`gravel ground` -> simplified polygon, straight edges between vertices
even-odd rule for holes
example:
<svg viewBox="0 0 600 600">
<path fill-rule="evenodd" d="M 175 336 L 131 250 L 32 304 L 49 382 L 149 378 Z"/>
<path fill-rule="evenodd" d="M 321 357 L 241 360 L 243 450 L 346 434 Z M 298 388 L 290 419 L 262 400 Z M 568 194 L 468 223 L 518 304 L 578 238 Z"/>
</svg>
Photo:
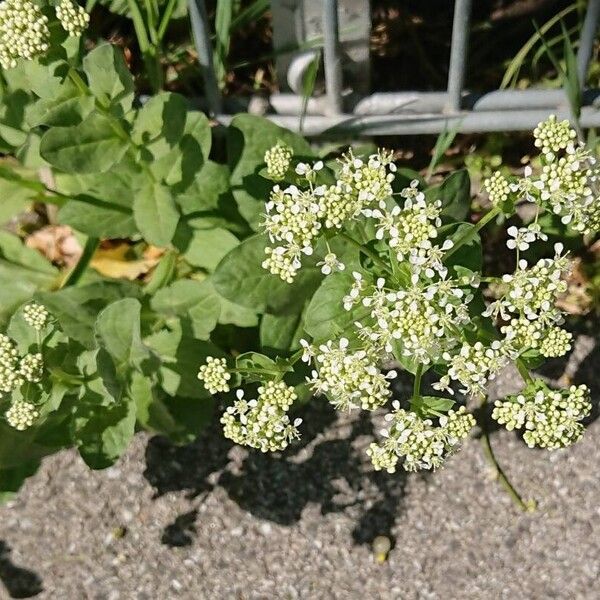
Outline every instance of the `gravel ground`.
<svg viewBox="0 0 600 600">
<path fill-rule="evenodd" d="M 474 599 L 596 599 L 600 571 L 600 481 L 598 477 L 600 421 L 593 421 L 583 441 L 571 449 L 551 453 L 527 449 L 517 436 L 504 431 L 494 433 L 491 441 L 517 488 L 540 503 L 537 513 L 517 513 L 486 465 L 477 439 L 470 439 L 446 467 L 433 475 L 373 474 L 364 458 L 364 449 L 371 439 L 374 424 L 368 419 L 334 415 L 325 405 L 314 405 L 306 411 L 303 444 L 282 456 L 262 456 L 231 446 L 213 431 L 186 448 L 176 448 L 163 439 L 139 436 L 126 455 L 116 466 L 101 472 L 90 472 L 72 451 L 47 459 L 39 473 L 27 482 L 19 497 L 0 509 L 0 597 L 30 597 L 58 599 L 314 599 L 463 598 Z M 580 336 L 569 364 L 557 364 L 547 373 L 589 382 L 599 399 L 598 351 L 592 337 Z M 371 542 L 376 535 L 387 535 L 395 544 L 386 563 L 374 562 Z M 516 390 L 519 378 L 509 370 L 495 384 L 497 395 Z"/>
</svg>

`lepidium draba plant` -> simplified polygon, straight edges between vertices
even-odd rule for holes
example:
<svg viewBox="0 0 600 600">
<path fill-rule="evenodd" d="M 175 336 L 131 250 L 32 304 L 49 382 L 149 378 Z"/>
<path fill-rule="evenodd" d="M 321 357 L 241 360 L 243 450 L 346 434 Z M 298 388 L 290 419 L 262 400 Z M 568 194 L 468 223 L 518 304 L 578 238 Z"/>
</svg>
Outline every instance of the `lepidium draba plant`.
<svg viewBox="0 0 600 600">
<path fill-rule="evenodd" d="M 233 361 L 209 358 L 197 374 L 208 391 L 226 395 L 239 385 L 253 389 L 250 401 L 241 387 L 222 417 L 224 434 L 234 441 L 263 451 L 282 450 L 301 433 L 301 422 L 289 415 L 299 394 L 325 396 L 338 410 L 372 410 L 389 407 L 384 426 L 367 451 L 376 471 L 437 469 L 476 425 L 470 407 L 487 404 L 488 385 L 506 365 L 515 364 L 524 381 L 521 393 L 496 401 L 491 416 L 501 425 L 522 431 L 527 445 L 553 449 L 569 446 L 583 435 L 582 421 L 591 411 L 590 391 L 584 384 L 557 391 L 529 373 L 547 357 L 561 357 L 571 349 L 572 335 L 562 327 L 563 317 L 556 300 L 565 292 L 571 259 L 558 242 L 550 256 L 528 261 L 530 246 L 541 247 L 548 239 L 542 227 L 544 213 L 558 215 L 564 225 L 592 237 L 599 229 L 598 167 L 593 153 L 578 141 L 568 122 L 551 117 L 534 129 L 535 144 L 542 152 L 519 178 L 496 173 L 482 184 L 492 207 L 475 225 L 464 221 L 470 206 L 470 182 L 464 171 L 456 172 L 438 186 L 428 188 L 418 176 L 396 168 L 391 151 L 380 150 L 364 159 L 349 151 L 336 161 L 304 160 L 281 140 L 266 150 L 261 176 L 273 181 L 258 224 L 262 234 L 249 239 L 221 262 L 214 277 L 221 294 L 262 311 L 261 340 L 269 355 L 246 352 Z M 535 206 L 530 222 L 508 227 L 508 249 L 514 252 L 514 271 L 496 278 L 483 273 L 480 231 L 490 222 L 514 217 L 518 206 L 531 203 Z M 497 464 L 486 433 L 482 438 L 500 479 L 521 508 L 532 508 L 514 489 Z M 414 385 L 410 397 L 397 397 L 394 381 L 400 368 L 413 375 Z M 422 376 L 430 370 L 438 396 L 424 395 L 421 389 Z M 468 400 L 466 405 L 456 405 L 455 390 Z M 254 286 L 249 297 L 241 298 L 251 279 Z"/>
</svg>

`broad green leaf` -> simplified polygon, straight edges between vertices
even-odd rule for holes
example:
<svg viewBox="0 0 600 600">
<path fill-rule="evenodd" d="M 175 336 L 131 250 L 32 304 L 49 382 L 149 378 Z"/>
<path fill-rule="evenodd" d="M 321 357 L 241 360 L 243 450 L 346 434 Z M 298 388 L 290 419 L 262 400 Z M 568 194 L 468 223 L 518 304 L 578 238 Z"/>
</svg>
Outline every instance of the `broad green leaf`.
<svg viewBox="0 0 600 600">
<path fill-rule="evenodd" d="M 467 242 L 450 255 L 450 257 L 443 262 L 450 270 L 454 270 L 453 267 L 458 266 L 468 269 L 473 272 L 480 272 L 483 264 L 483 254 L 480 236 L 473 225 L 469 223 L 453 223 L 439 229 L 437 243 L 441 245 L 445 239 L 450 239 L 456 244 L 467 235 Z"/>
<path fill-rule="evenodd" d="M 56 282 L 58 271 L 36 251 L 25 246 L 18 237 L 7 232 L 0 231 L 0 322 L 6 323 L 14 311 L 23 303 L 31 299 L 37 290 L 48 289 Z"/>
<path fill-rule="evenodd" d="M 146 185 L 138 192 L 134 200 L 134 217 L 139 230 L 147 241 L 155 245 L 164 247 L 170 243 L 175 233 L 180 216 L 169 188 L 156 182 L 148 181 Z"/>
<path fill-rule="evenodd" d="M 302 313 L 283 315 L 278 316 L 267 314 L 263 315 L 260 326 L 260 343 L 262 347 L 280 351 L 288 351 L 297 349 L 299 346 L 299 340 L 302 336 Z"/>
<path fill-rule="evenodd" d="M 353 323 L 360 320 L 370 313 L 369 309 L 359 305 L 347 312 L 343 305 L 343 299 L 349 292 L 354 281 L 353 276 L 345 271 L 327 276 L 312 298 L 306 311 L 304 326 L 305 331 L 315 340 L 320 342 L 344 336 L 350 339 L 356 335 Z"/>
<path fill-rule="evenodd" d="M 103 238 L 123 238 L 130 237 L 136 234 L 138 229 L 134 219 L 132 209 L 87 195 L 77 195 L 63 205 L 58 214 L 59 221 L 89 236 Z"/>
<path fill-rule="evenodd" d="M 241 114 L 234 117 L 228 129 L 227 136 L 227 145 L 228 161 L 231 171 L 231 183 L 234 195 L 239 207 L 240 212 L 253 227 L 257 228 L 264 209 L 264 204 L 272 187 L 272 182 L 262 177 L 258 174 L 264 163 L 264 155 L 266 151 L 280 141 L 291 147 L 296 156 L 311 157 L 313 154 L 309 145 L 301 136 L 278 126 L 264 118 L 247 114 Z"/>
<path fill-rule="evenodd" d="M 182 210 L 185 215 L 197 212 L 216 209 L 224 203 L 235 203 L 230 191 L 229 176 L 229 170 L 227 166 L 211 161 L 207 161 L 195 176 L 193 182 L 183 191 L 176 195 L 176 199 Z"/>
<path fill-rule="evenodd" d="M 424 396 L 411 400 L 411 408 L 420 414 L 423 418 L 439 417 L 440 413 L 445 414 L 454 406 L 455 402 L 454 400 L 447 398 L 431 396 Z"/>
<path fill-rule="evenodd" d="M 83 459 L 91 469 L 101 469 L 112 465 L 122 454 L 134 436 L 136 417 L 136 407 L 133 400 L 125 398 L 119 403 L 104 403 L 88 402 L 85 397 L 77 404 L 72 423 L 74 441 Z"/>
<path fill-rule="evenodd" d="M 161 360 L 160 374 L 162 387 L 169 395 L 190 398 L 205 399 L 210 396 L 197 377 L 199 368 L 206 360 L 208 356 L 220 357 L 225 356 L 221 350 L 209 342 L 195 339 L 184 330 L 181 322 L 176 322 L 168 328 L 144 339 L 145 343 Z"/>
<path fill-rule="evenodd" d="M 151 154 L 154 160 L 158 159 L 177 146 L 183 136 L 186 123 L 186 116 L 188 112 L 188 105 L 186 100 L 183 96 L 167 92 L 162 92 L 147 101 L 139 111 L 134 122 L 132 132 L 132 140 L 138 145 L 143 146 L 146 152 Z"/>
<path fill-rule="evenodd" d="M 102 173 L 107 171 L 120 160 L 128 148 L 127 143 L 120 137 L 114 121 L 99 113 L 93 112 L 80 124 L 70 127 L 54 127 L 50 129 L 42 136 L 40 150 L 41 156 L 53 166 L 68 173 Z"/>
<path fill-rule="evenodd" d="M 188 111 L 186 116 L 185 125 L 181 137 L 173 148 L 167 153 L 152 163 L 151 168 L 156 177 L 166 182 L 169 186 L 173 186 L 174 191 L 177 195 L 187 190 L 201 171 L 208 158 L 211 146 L 212 138 L 210 123 L 204 113 Z"/>
<path fill-rule="evenodd" d="M 90 96 L 83 96 L 80 91 L 71 81 L 66 79 L 56 95 L 38 99 L 29 109 L 27 113 L 27 121 L 30 127 L 37 127 L 43 125 L 53 127 L 68 127 L 80 124 L 94 110 L 94 99 Z"/>
<path fill-rule="evenodd" d="M 203 230 L 195 230 L 191 239 L 183 254 L 186 260 L 193 266 L 203 268 L 209 271 L 214 271 L 218 264 L 226 254 L 239 244 L 239 240 L 231 233 L 225 229 L 218 228 Z"/>
<path fill-rule="evenodd" d="M 82 286 L 65 288 L 54 292 L 44 292 L 36 294 L 35 299 L 46 306 L 51 313 L 56 317 L 61 327 L 66 334 L 89 348 L 95 344 L 94 325 L 99 312 L 109 304 L 125 297 L 139 296 L 140 292 L 138 286 L 128 282 L 103 282 Z"/>
<path fill-rule="evenodd" d="M 299 272 L 294 283 L 288 284 L 271 274 L 261 266 L 265 256 L 264 249 L 267 241 L 264 236 L 256 235 L 246 240 L 237 246 L 221 261 L 212 277 L 213 284 L 219 293 L 230 301 L 252 309 L 257 312 L 275 314 L 290 313 L 300 309 L 316 289 L 322 277 L 319 269 L 315 267 L 315 260 L 306 260 L 306 265 Z"/>
<path fill-rule="evenodd" d="M 123 56 L 122 50 L 111 44 L 106 43 L 98 46 L 86 55 L 83 60 L 83 68 L 86 73 L 89 87 L 93 95 L 101 102 L 109 106 L 119 106 L 122 114 L 127 113 L 131 108 L 134 96 L 134 83 Z"/>
<path fill-rule="evenodd" d="M 430 188 L 426 191 L 427 198 L 431 201 L 435 201 L 440 200 L 442 204 L 442 215 L 445 215 L 457 221 L 461 221 L 465 219 L 469 213 L 471 201 L 471 187 L 469 175 L 467 169 L 462 169 L 452 173 L 438 186 Z"/>
<path fill-rule="evenodd" d="M 115 362 L 118 372 L 122 374 L 129 368 L 138 365 L 149 353 L 142 343 L 140 329 L 140 316 L 141 306 L 138 300 L 131 298 L 126 298 L 109 304 L 98 316 L 95 327 L 96 335 L 99 345 L 109 353 Z"/>
</svg>

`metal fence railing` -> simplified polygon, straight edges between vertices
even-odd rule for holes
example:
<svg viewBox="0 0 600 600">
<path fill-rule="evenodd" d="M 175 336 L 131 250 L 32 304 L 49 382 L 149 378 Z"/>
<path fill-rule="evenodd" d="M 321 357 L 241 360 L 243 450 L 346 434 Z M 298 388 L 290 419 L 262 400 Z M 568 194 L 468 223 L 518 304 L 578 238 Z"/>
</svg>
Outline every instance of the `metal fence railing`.
<svg viewBox="0 0 600 600">
<path fill-rule="evenodd" d="M 565 91 L 534 88 L 523 90 L 495 90 L 480 95 L 464 90 L 472 0 L 455 0 L 447 89 L 439 92 L 389 92 L 365 94 L 357 99 L 354 93 L 351 107 L 344 96 L 338 0 L 303 0 L 304 3 L 315 2 L 321 7 L 322 48 L 323 52 L 325 94 L 305 101 L 300 93 L 276 93 L 269 100 L 272 111 L 266 115 L 274 122 L 291 129 L 298 129 L 302 109 L 306 111 L 303 121 L 303 132 L 307 135 L 375 135 L 434 134 L 449 129 L 456 129 L 461 132 L 480 132 L 530 130 L 552 112 L 562 118 L 570 118 L 570 109 Z M 219 92 L 213 64 L 211 42 L 204 0 L 189 0 L 193 33 L 203 73 L 206 105 L 215 118 L 224 122 L 230 120 Z M 600 0 L 589 0 L 580 37 L 577 56 L 577 67 L 580 81 L 584 81 L 590 63 L 600 15 Z M 600 126 L 600 90 L 584 90 L 580 123 L 584 128 Z"/>
</svg>

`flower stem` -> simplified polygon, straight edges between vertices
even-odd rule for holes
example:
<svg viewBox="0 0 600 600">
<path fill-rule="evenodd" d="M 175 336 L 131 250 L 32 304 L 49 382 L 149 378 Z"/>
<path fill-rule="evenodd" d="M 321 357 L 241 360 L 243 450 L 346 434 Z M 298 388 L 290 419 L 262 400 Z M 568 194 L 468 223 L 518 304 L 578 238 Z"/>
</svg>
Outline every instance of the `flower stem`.
<svg viewBox="0 0 600 600">
<path fill-rule="evenodd" d="M 418 364 L 414 378 L 413 391 L 413 400 L 419 399 L 420 395 L 421 382 L 423 371 L 423 364 Z"/>
<path fill-rule="evenodd" d="M 95 252 L 99 245 L 99 239 L 94 237 L 89 237 L 86 242 L 81 257 L 73 269 L 65 278 L 61 286 L 61 288 L 72 286 L 76 284 L 85 272 Z"/>
<path fill-rule="evenodd" d="M 516 365 L 520 375 L 526 384 L 530 384 L 535 383 L 528 369 L 524 363 L 522 359 L 518 358 L 516 361 Z"/>
<path fill-rule="evenodd" d="M 470 242 L 480 230 L 496 217 L 502 213 L 499 207 L 494 207 L 475 224 L 473 228 L 469 228 L 444 255 L 444 261 L 445 261 L 464 245 Z"/>
<path fill-rule="evenodd" d="M 386 271 L 390 274 L 393 274 L 392 269 L 382 260 L 377 255 L 377 254 L 359 242 L 346 233 L 342 231 L 339 235 L 356 247 L 364 254 L 370 258 L 374 263 L 382 269 Z"/>
<path fill-rule="evenodd" d="M 499 482 L 505 489 L 517 507 L 521 510 L 527 512 L 533 512 L 536 508 L 536 502 L 533 500 L 524 500 L 508 478 L 498 461 L 492 447 L 487 428 L 480 424 L 482 435 L 480 439 L 485 456 L 488 461 L 495 471 Z M 487 400 L 484 398 L 482 404 L 484 406 Z"/>
</svg>

